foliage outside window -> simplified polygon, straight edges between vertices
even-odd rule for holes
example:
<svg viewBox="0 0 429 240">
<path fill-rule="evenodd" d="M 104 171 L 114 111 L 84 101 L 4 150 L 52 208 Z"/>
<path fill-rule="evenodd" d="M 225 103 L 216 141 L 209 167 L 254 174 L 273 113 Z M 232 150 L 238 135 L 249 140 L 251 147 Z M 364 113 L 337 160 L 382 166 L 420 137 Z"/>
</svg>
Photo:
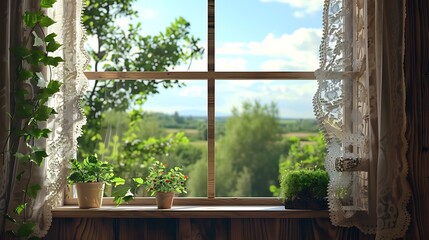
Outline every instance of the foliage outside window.
<svg viewBox="0 0 429 240">
<path fill-rule="evenodd" d="M 223 196 L 230 197 L 259 196 L 263 197 L 279 195 L 279 173 L 287 169 L 302 167 L 323 166 L 324 150 L 324 143 L 314 119 L 283 119 L 279 117 L 279 106 L 275 103 L 269 104 L 256 100 L 244 101 L 233 109 L 230 118 L 217 117 L 211 109 L 217 103 L 209 101 L 219 89 L 213 90 L 215 81 L 234 81 L 235 78 L 214 79 L 211 74 L 216 72 L 213 65 L 199 77 L 206 80 L 197 80 L 186 72 L 179 72 L 174 76 L 179 80 L 168 80 L 167 72 L 180 65 L 189 64 L 207 54 L 209 60 L 215 57 L 212 50 L 215 46 L 209 43 L 207 49 L 202 47 L 201 40 L 192 35 L 191 25 L 185 18 L 179 17 L 168 27 L 157 35 L 142 35 L 142 24 L 133 22 L 125 29 L 116 27 L 115 23 L 125 17 L 138 19 L 138 12 L 131 7 L 135 0 L 122 1 L 108 0 L 99 1 L 88 0 L 83 19 L 91 44 L 88 50 L 92 59 L 91 67 L 100 77 L 90 83 L 90 91 L 86 94 L 83 104 L 88 120 L 83 135 L 79 140 L 79 158 L 95 153 L 115 165 L 115 175 L 129 180 L 136 177 L 146 177 L 149 173 L 149 168 L 157 159 L 172 166 L 183 166 L 185 174 L 190 176 L 187 186 L 189 190 L 188 196 Z M 145 111 L 145 105 L 150 96 L 171 88 L 185 88 L 194 81 L 206 82 L 207 92 L 208 116 L 198 118 L 182 115 L 177 112 L 170 114 Z M 142 78 L 147 80 L 132 80 L 122 79 L 115 76 L 115 80 L 108 80 L 102 71 L 117 72 L 150 72 L 159 74 L 159 78 L 150 77 Z M 270 72 L 274 74 L 257 75 L 261 81 L 299 79 L 304 79 L 301 75 L 293 76 L 287 72 Z M 149 196 L 145 190 L 141 189 L 138 196 Z M 290 136 L 300 132 L 308 133 L 298 136 Z M 256 78 L 249 73 L 248 81 Z M 181 79 L 192 79 L 185 84 Z M 209 10 L 209 19 L 215 14 Z M 213 174 L 215 179 L 207 181 Z M 209 187 L 216 182 L 216 188 Z M 209 5 L 215 2 L 208 0 Z M 303 76 L 310 76 L 304 72 Z"/>
</svg>

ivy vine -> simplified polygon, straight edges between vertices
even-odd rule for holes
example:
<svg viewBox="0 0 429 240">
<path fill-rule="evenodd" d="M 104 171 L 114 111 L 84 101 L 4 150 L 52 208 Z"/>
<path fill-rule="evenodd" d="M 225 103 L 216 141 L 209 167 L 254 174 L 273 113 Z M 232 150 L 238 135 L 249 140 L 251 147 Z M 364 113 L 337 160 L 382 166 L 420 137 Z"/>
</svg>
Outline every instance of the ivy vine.
<svg viewBox="0 0 429 240">
<path fill-rule="evenodd" d="M 43 161 L 47 156 L 46 149 L 36 146 L 35 142 L 39 139 L 47 138 L 51 130 L 47 128 L 41 127 L 53 114 L 56 114 L 55 110 L 47 105 L 49 98 L 60 91 L 61 82 L 52 78 L 51 70 L 64 60 L 60 57 L 51 55 L 62 46 L 55 39 L 57 36 L 54 32 L 46 36 L 44 28 L 51 26 L 55 21 L 45 14 L 46 8 L 52 8 L 56 0 L 40 0 L 38 10 L 34 11 L 28 11 L 23 14 L 23 22 L 25 26 L 24 33 L 28 33 L 26 40 L 21 46 L 11 49 L 11 51 L 19 60 L 16 78 L 14 82 L 14 96 L 15 105 L 10 115 L 12 126 L 7 140 L 2 152 L 5 153 L 8 143 L 12 140 L 18 140 L 25 143 L 25 148 L 19 148 L 16 146 L 9 146 L 12 150 L 10 153 L 16 158 L 25 170 L 18 173 L 16 180 L 21 183 L 23 195 L 22 201 L 14 210 L 16 218 L 7 214 L 5 218 L 17 225 L 16 230 L 9 232 L 13 237 L 24 239 L 40 239 L 34 236 L 34 228 L 36 224 L 28 219 L 27 207 L 33 198 L 34 200 L 42 187 L 38 184 L 31 184 L 31 179 L 33 168 L 42 166 Z M 41 69 L 48 69 L 49 76 L 45 77 Z M 23 178 L 24 175 L 29 178 Z"/>
</svg>

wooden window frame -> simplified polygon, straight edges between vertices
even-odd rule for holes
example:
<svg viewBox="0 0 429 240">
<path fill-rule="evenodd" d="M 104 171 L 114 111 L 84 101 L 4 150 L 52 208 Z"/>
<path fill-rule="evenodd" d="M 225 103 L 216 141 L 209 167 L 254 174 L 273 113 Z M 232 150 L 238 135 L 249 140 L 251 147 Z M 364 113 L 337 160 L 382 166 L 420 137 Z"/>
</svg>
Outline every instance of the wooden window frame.
<svg viewBox="0 0 429 240">
<path fill-rule="evenodd" d="M 208 51 L 207 71 L 179 72 L 158 72 L 154 71 L 134 72 L 86 72 L 84 73 L 88 80 L 134 80 L 138 79 L 151 80 L 163 80 L 167 79 L 182 80 L 207 80 L 208 128 L 208 164 L 207 187 L 207 197 L 200 197 L 196 198 L 186 197 L 175 199 L 175 205 L 282 205 L 281 199 L 274 197 L 216 197 L 215 194 L 215 80 L 222 80 L 314 80 L 316 79 L 313 71 L 244 71 L 241 72 L 221 71 L 215 71 L 215 0 L 207 0 L 208 6 L 208 19 L 207 23 L 208 29 Z M 155 199 L 152 197 L 138 197 L 129 203 L 132 205 L 155 204 Z M 77 204 L 77 199 L 66 197 L 64 201 L 64 205 L 73 205 Z M 113 198 L 108 198 L 103 199 L 103 204 L 109 205 L 113 205 Z M 347 72 L 343 73 L 339 73 L 339 77 L 350 73 Z"/>
</svg>

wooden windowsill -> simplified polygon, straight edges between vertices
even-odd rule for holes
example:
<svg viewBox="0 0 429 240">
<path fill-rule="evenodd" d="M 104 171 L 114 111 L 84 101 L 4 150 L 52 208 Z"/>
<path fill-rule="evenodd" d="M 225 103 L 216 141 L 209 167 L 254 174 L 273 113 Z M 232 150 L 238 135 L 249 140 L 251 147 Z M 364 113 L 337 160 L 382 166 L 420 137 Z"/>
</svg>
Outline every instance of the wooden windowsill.
<svg viewBox="0 0 429 240">
<path fill-rule="evenodd" d="M 98 209 L 80 209 L 76 206 L 62 206 L 52 210 L 53 217 L 56 218 L 328 218 L 330 213 L 326 210 L 317 210 L 285 209 L 284 206 L 175 206 L 171 209 L 161 210 L 156 208 L 156 206 L 121 206 L 117 207 L 111 206 L 104 206 Z"/>
</svg>

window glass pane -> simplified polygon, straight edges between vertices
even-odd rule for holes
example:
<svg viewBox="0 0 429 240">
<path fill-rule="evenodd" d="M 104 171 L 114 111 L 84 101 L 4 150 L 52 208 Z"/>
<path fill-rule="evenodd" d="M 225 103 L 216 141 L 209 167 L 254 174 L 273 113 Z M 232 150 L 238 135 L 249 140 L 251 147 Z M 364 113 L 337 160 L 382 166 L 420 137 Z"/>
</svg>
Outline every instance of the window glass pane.
<svg viewBox="0 0 429 240">
<path fill-rule="evenodd" d="M 314 71 L 318 66 L 319 52 L 322 30 L 322 18 L 323 0 L 295 1 L 269 0 L 216 0 L 216 27 L 216 70 L 227 71 Z"/>
<path fill-rule="evenodd" d="M 317 82 L 313 80 L 217 80 L 215 97 L 216 121 L 215 127 L 216 143 L 215 161 L 216 165 L 216 196 L 253 197 L 268 197 L 277 196 L 279 169 L 287 169 L 302 163 L 304 168 L 323 165 L 324 154 L 323 141 L 319 141 L 319 127 L 313 114 L 312 99 L 317 87 Z"/>
<path fill-rule="evenodd" d="M 207 47 L 207 2 L 203 0 L 195 0 L 191 1 L 185 0 L 156 0 L 108 1 L 89 0 L 86 8 L 83 13 L 83 23 L 87 31 L 88 41 L 86 47 L 90 54 L 91 58 L 90 66 L 92 71 L 203 71 L 207 69 L 207 56 L 202 53 Z"/>
<path fill-rule="evenodd" d="M 95 90 L 91 97 L 92 89 L 86 95 L 84 103 L 87 120 L 83 135 L 79 140 L 79 159 L 90 154 L 96 153 L 100 159 L 113 163 L 115 174 L 131 182 L 131 178 L 140 177 L 145 179 L 148 173 L 148 168 L 156 159 L 172 167 L 176 166 L 183 167 L 185 175 L 189 175 L 188 185 L 193 184 L 189 189 L 189 194 L 181 194 L 180 196 L 207 196 L 206 192 L 202 195 L 198 195 L 195 185 L 202 188 L 206 188 L 206 181 L 200 182 L 194 182 L 200 176 L 194 178 L 192 174 L 207 173 L 207 164 L 200 164 L 207 161 L 207 80 L 184 80 L 176 82 L 156 81 L 98 81 L 96 86 L 92 80 L 91 85 Z M 142 95 L 127 91 L 127 84 L 133 84 Z M 146 196 L 145 187 L 141 187 L 138 196 Z"/>
</svg>

